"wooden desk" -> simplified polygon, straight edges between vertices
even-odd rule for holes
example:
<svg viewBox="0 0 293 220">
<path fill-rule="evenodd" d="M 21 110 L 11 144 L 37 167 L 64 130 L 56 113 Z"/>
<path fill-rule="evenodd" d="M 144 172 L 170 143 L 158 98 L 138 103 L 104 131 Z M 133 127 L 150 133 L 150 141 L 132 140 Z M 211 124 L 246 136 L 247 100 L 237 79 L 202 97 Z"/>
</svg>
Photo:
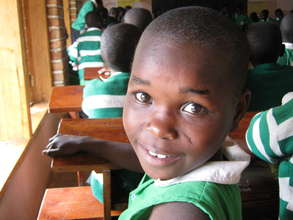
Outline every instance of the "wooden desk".
<svg viewBox="0 0 293 220">
<path fill-rule="evenodd" d="M 109 77 L 110 75 L 106 74 L 108 73 L 106 72 L 99 73 L 98 71 L 102 69 L 104 67 L 100 67 L 98 68 L 85 68 L 84 71 L 84 80 L 88 80 L 97 79 L 103 78 L 105 79 Z"/>
<path fill-rule="evenodd" d="M 53 87 L 49 103 L 49 112 L 52 113 L 62 113 L 73 112 L 77 113 L 81 111 L 81 107 L 83 91 L 84 86 L 76 85 L 72 86 L 67 86 Z"/>
<path fill-rule="evenodd" d="M 81 136 L 90 136 L 99 139 L 128 143 L 128 139 L 124 131 L 122 120 L 122 118 L 108 118 L 104 119 L 62 119 L 59 125 L 59 134 L 67 134 Z M 75 156 L 55 158 L 52 160 L 51 167 L 53 171 L 60 172 L 67 172 L 86 171 L 95 170 L 98 172 L 100 172 L 107 168 L 108 169 L 118 169 L 114 165 L 103 159 L 99 158 L 86 154 L 73 155 Z"/>
<path fill-rule="evenodd" d="M 87 80 L 98 79 L 99 77 L 98 71 L 102 68 L 85 68 L 84 71 L 84 80 Z"/>
<path fill-rule="evenodd" d="M 111 219 L 111 169 L 117 169 L 118 167 L 101 158 L 97 158 L 87 154 L 80 154 L 69 157 L 65 157 L 55 158 L 52 160 L 51 167 L 53 171 L 62 172 L 78 172 L 78 177 L 79 185 L 81 185 L 80 177 L 80 171 L 89 171 L 94 170 L 99 173 L 103 173 L 103 182 L 104 188 L 103 192 L 104 204 L 104 211 L 105 219 Z M 101 139 L 107 140 L 124 142 L 128 142 L 128 139 L 124 131 L 122 120 L 122 118 L 108 118 L 104 119 L 62 119 L 59 125 L 59 134 L 66 134 L 84 136 L 90 136 Z"/>
</svg>

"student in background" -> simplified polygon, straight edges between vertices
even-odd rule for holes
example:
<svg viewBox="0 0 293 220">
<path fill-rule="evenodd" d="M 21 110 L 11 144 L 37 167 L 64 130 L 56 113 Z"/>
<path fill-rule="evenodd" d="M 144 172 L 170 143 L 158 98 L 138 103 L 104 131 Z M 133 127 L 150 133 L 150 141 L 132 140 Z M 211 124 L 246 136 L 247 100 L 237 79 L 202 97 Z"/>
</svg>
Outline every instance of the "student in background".
<svg viewBox="0 0 293 220">
<path fill-rule="evenodd" d="M 82 107 L 83 112 L 90 118 L 101 118 L 122 117 L 122 111 L 124 100 L 127 90 L 128 82 L 130 75 L 130 68 L 133 58 L 135 49 L 142 31 L 140 31 L 135 25 L 121 23 L 106 28 L 101 37 L 101 54 L 105 65 L 104 69 L 107 73 L 105 78 L 95 79 L 88 82 L 84 89 Z"/>
<path fill-rule="evenodd" d="M 86 0 L 79 11 L 78 15 L 74 22 L 72 24 L 72 30 L 73 34 L 72 39 L 73 43 L 78 38 L 81 33 L 81 32 L 85 31 L 86 27 L 86 18 L 85 18 L 88 13 L 92 11 L 100 8 L 104 8 L 102 0 Z"/>
<path fill-rule="evenodd" d="M 50 156 L 60 156 L 80 151 L 87 151 L 105 158 L 118 165 L 127 169 L 146 173 L 137 188 L 130 193 L 128 209 L 118 218 L 122 220 L 158 219 L 211 220 L 227 219 L 234 220 L 242 219 L 240 191 L 237 184 L 243 170 L 249 164 L 247 156 L 238 146 L 223 147 L 225 138 L 229 132 L 235 128 L 247 108 L 250 93 L 244 90 L 248 64 L 248 47 L 246 39 L 242 31 L 226 17 L 221 16 L 218 12 L 211 9 L 199 7 L 185 7 L 168 11 L 154 20 L 146 29 L 140 39 L 135 54 L 123 114 L 124 127 L 131 145 L 121 143 L 98 140 L 88 137 L 57 136 L 53 138 L 44 152 Z"/>
<path fill-rule="evenodd" d="M 282 39 L 283 43 L 285 46 L 285 52 L 283 56 L 278 59 L 278 63 L 282 65 L 284 65 L 293 66 L 293 12 L 291 12 L 283 18 L 281 22 L 280 27 L 282 35 Z"/>
<path fill-rule="evenodd" d="M 275 21 L 278 23 L 280 23 L 282 20 L 284 16 L 284 15 L 283 11 L 279 8 L 275 10 Z"/>
<path fill-rule="evenodd" d="M 292 203 L 293 193 L 292 189 L 293 185 L 293 132 L 293 92 L 290 92 L 283 97 L 282 101 L 282 105 L 280 105 L 258 114 L 252 119 L 246 134 L 246 141 L 249 148 L 254 154 L 264 161 L 278 165 L 279 194 L 280 198 L 279 205 L 279 220 L 286 220 L 293 219 L 293 210 Z"/>
<path fill-rule="evenodd" d="M 259 18 L 256 12 L 252 12 L 251 14 L 250 12 L 249 20 L 250 18 L 250 23 L 255 23 L 259 22 Z"/>
<path fill-rule="evenodd" d="M 126 23 L 135 25 L 143 31 L 146 27 L 152 20 L 152 16 L 151 12 L 146 9 L 142 8 L 131 8 L 133 9 L 129 9 L 125 14 L 123 18 L 123 22 Z"/>
<path fill-rule="evenodd" d="M 280 105 L 282 97 L 288 92 L 293 90 L 293 67 L 280 65 L 276 63 L 278 57 L 282 55 L 284 51 L 281 35 L 278 25 L 270 23 L 259 22 L 249 26 L 247 32 L 247 36 L 251 53 L 250 58 L 253 67 L 248 74 L 248 87 L 252 93 L 251 104 L 249 108 L 250 111 L 260 111 L 268 109 L 275 106 Z"/>
<path fill-rule="evenodd" d="M 270 13 L 268 9 L 263 9 L 260 13 L 259 15 L 261 23 L 262 22 L 269 22 L 270 21 L 269 14 Z"/>
<path fill-rule="evenodd" d="M 101 37 L 101 54 L 105 64 L 104 71 L 108 71 L 104 79 L 102 76 L 98 79 L 90 80 L 86 85 L 83 91 L 82 111 L 90 118 L 109 118 L 122 117 L 123 106 L 129 80 L 131 63 L 133 59 L 135 49 L 142 32 L 135 25 L 121 23 L 110 26 L 106 28 Z M 111 172 L 112 186 L 113 196 L 112 200 L 116 202 L 127 201 L 127 196 L 137 185 L 141 179 L 142 175 L 136 172 L 132 172 L 125 170 L 116 170 Z M 103 196 L 102 183 L 99 179 L 101 179 L 103 175 L 92 172 L 90 179 L 91 187 L 96 198 L 102 201 Z"/>
<path fill-rule="evenodd" d="M 86 16 L 86 22 L 88 27 L 85 32 L 81 34 L 79 38 L 67 49 L 68 54 L 73 70 L 78 71 L 80 85 L 84 85 L 84 68 L 89 67 L 103 67 L 104 65 L 101 55 L 100 44 L 100 37 L 102 33 L 102 19 L 99 13 L 95 10 L 96 11 L 89 12 Z"/>
</svg>

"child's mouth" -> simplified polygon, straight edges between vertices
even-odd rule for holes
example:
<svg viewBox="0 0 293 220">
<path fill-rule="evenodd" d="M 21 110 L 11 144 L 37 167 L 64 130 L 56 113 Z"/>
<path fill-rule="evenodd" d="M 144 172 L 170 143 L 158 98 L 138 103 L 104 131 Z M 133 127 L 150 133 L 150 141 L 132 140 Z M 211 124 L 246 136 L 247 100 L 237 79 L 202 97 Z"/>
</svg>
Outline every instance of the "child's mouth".
<svg viewBox="0 0 293 220">
<path fill-rule="evenodd" d="M 152 151 L 148 150 L 148 153 L 152 156 L 162 159 L 166 158 L 171 157 L 171 155 L 159 154 L 156 153 Z"/>
</svg>

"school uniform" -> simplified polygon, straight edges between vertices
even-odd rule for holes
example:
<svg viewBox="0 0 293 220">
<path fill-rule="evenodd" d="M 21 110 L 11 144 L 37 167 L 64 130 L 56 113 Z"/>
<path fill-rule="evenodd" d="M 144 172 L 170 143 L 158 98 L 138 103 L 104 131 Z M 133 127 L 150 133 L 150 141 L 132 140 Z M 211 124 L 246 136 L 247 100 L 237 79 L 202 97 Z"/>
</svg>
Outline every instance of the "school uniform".
<svg viewBox="0 0 293 220">
<path fill-rule="evenodd" d="M 278 165 L 279 197 L 280 195 L 279 210 L 279 220 L 286 220 L 293 219 L 293 91 L 284 97 L 281 105 L 258 114 L 252 119 L 246 134 L 246 141 L 250 151 L 263 160 Z"/>
<path fill-rule="evenodd" d="M 82 6 L 79 12 L 77 17 L 74 22 L 73 22 L 71 27 L 76 30 L 81 31 L 85 29 L 86 25 L 85 17 L 87 13 L 93 11 L 97 6 L 95 0 L 87 0 Z"/>
<path fill-rule="evenodd" d="M 112 72 L 110 77 L 106 79 L 95 79 L 88 82 L 85 87 L 83 93 L 82 109 L 85 114 L 90 118 L 105 118 L 122 117 L 123 106 L 125 97 L 127 91 L 128 83 L 130 75 L 129 73 L 121 72 Z"/>
<path fill-rule="evenodd" d="M 89 28 L 82 34 L 80 36 L 67 50 L 68 55 L 70 60 L 70 63 L 75 71 L 78 71 L 79 78 L 81 86 L 82 85 L 84 85 L 84 68 L 89 67 L 103 67 L 104 63 L 101 56 L 100 43 L 102 31 L 98 28 L 92 27 L 90 28 Z"/>
<path fill-rule="evenodd" d="M 284 65 L 293 66 L 293 43 L 291 43 L 283 42 L 283 43 L 285 46 L 285 50 L 283 56 L 279 57 L 277 63 L 281 65 Z"/>
<path fill-rule="evenodd" d="M 122 117 L 123 108 L 125 97 L 127 90 L 130 74 L 123 72 L 110 72 L 105 78 L 101 77 L 98 79 L 91 80 L 87 82 L 83 91 L 83 95 L 82 108 L 83 112 L 90 118 L 109 118 Z M 115 170 L 111 172 L 112 185 L 113 185 L 112 189 L 115 190 L 114 197 L 111 199 L 115 201 L 120 201 L 127 197 L 130 191 L 135 189 L 141 178 L 143 174 L 121 169 L 123 170 Z M 94 196 L 101 202 L 103 202 L 103 184 L 102 175 L 92 172 L 89 181 Z"/>
<path fill-rule="evenodd" d="M 287 93 L 293 90 L 293 67 L 287 66 L 283 66 L 273 63 L 268 64 L 263 64 L 259 65 L 252 69 L 248 73 L 248 79 L 247 84 L 252 93 L 251 103 L 248 111 L 263 111 L 275 106 L 280 105 L 282 97 Z"/>
<path fill-rule="evenodd" d="M 146 175 L 145 175 L 136 189 L 130 193 L 128 208 L 120 215 L 119 220 L 148 220 L 154 206 L 165 203 L 172 202 L 184 202 L 191 203 L 209 216 L 211 220 L 217 220 L 221 219 L 230 220 L 242 219 L 240 190 L 237 184 L 239 181 L 242 171 L 248 166 L 250 158 L 248 154 L 244 153 L 238 146 L 234 145 L 223 149 L 228 161 L 210 161 L 205 164 L 182 176 L 167 180 L 155 180 Z"/>
</svg>

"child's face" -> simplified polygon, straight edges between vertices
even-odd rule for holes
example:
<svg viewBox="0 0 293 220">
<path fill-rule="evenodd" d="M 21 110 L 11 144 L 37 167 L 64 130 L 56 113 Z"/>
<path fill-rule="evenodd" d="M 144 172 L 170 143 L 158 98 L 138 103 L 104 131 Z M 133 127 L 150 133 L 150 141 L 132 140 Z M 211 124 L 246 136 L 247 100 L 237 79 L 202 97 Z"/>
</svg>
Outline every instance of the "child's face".
<svg viewBox="0 0 293 220">
<path fill-rule="evenodd" d="M 153 178 L 168 179 L 180 176 L 201 165 L 211 158 L 219 149 L 226 135 L 232 129 L 236 105 L 231 83 L 225 73 L 229 64 L 224 54 L 190 45 L 178 45 L 167 43 L 154 46 L 151 41 L 143 43 L 138 50 L 135 57 L 124 110 L 124 127 L 132 145 L 145 172 Z"/>
</svg>

